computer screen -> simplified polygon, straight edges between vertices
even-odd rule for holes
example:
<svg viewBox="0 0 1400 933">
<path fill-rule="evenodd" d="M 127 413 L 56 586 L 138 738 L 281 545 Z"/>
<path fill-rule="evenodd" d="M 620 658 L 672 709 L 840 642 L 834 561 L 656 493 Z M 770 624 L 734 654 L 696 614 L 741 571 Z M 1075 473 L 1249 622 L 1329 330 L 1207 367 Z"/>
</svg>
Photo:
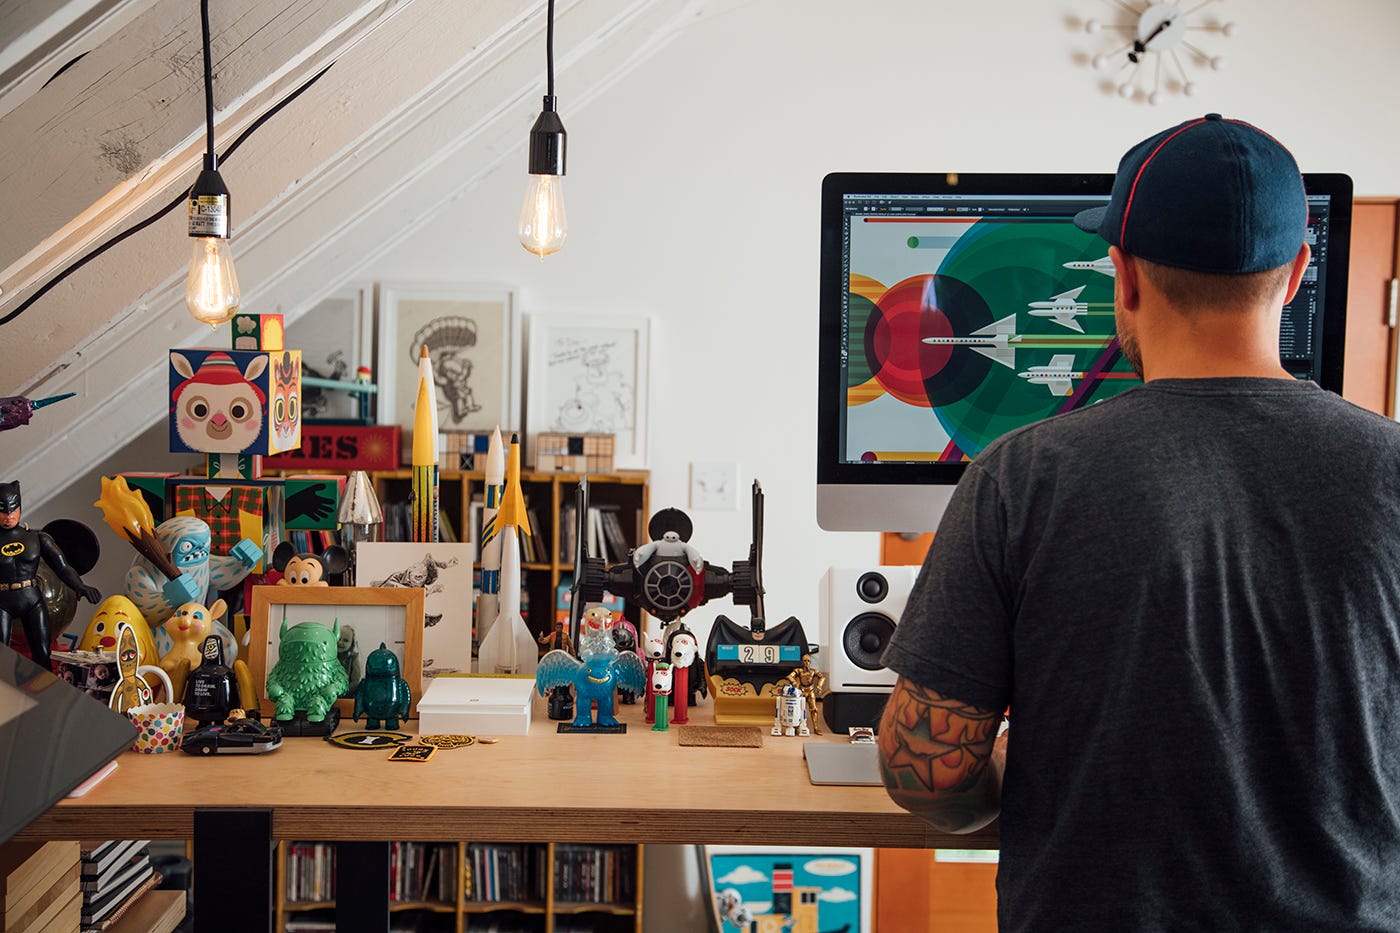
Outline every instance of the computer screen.
<svg viewBox="0 0 1400 933">
<path fill-rule="evenodd" d="M 932 531 L 965 465 L 992 441 L 1012 429 L 1111 397 L 1141 383 L 1121 353 L 1113 322 L 1114 271 L 1105 241 L 1072 225 L 1078 211 L 1107 202 L 1112 174 L 973 175 L 836 173 L 825 177 L 822 194 L 818 459 L 818 521 L 827 530 Z M 1351 202 L 1350 180 L 1343 175 L 1305 175 L 1309 204 L 1307 238 L 1314 254 L 1300 289 L 1283 313 L 1280 362 L 1292 374 L 1340 393 Z"/>
</svg>

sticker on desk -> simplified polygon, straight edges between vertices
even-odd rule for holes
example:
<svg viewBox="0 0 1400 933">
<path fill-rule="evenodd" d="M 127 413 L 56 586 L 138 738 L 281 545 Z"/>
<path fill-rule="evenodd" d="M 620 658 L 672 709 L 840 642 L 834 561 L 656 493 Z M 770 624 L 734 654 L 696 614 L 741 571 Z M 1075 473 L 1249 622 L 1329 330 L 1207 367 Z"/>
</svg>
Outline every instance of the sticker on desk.
<svg viewBox="0 0 1400 933">
<path fill-rule="evenodd" d="M 371 750 L 404 744 L 413 738 L 410 734 L 386 731 L 364 731 L 360 732 L 345 732 L 333 735 L 325 736 L 325 740 L 338 747 L 361 750 Z"/>
<path fill-rule="evenodd" d="M 421 735 L 419 741 L 424 745 L 445 749 L 465 747 L 475 744 L 476 740 L 472 735 L 450 734 Z"/>
<path fill-rule="evenodd" d="M 428 745 L 400 745 L 389 757 L 389 761 L 412 761 L 421 762 L 428 761 L 438 751 L 435 747 Z"/>
</svg>

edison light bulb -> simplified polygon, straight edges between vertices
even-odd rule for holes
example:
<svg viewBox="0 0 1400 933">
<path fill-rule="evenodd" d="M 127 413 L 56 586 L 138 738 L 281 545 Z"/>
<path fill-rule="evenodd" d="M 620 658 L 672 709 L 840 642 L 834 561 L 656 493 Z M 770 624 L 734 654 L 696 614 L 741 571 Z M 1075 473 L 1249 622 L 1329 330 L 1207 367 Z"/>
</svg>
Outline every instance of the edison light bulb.
<svg viewBox="0 0 1400 933">
<path fill-rule="evenodd" d="M 519 239 L 525 249 L 543 258 L 558 251 L 564 243 L 568 234 L 562 191 L 562 175 L 532 173 L 522 207 L 519 226 Z"/>
<path fill-rule="evenodd" d="M 232 319 L 238 310 L 240 301 L 239 289 L 232 261 L 228 240 L 221 237 L 195 237 L 192 258 L 186 285 L 186 303 L 192 317 L 213 327 Z"/>
</svg>

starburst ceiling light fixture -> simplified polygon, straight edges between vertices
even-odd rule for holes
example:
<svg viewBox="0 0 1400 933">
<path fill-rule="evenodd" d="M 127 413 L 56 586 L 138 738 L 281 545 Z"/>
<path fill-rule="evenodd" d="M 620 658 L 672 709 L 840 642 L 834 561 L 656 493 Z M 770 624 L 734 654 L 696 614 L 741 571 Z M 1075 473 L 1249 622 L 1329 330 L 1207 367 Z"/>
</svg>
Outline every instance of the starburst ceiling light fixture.
<svg viewBox="0 0 1400 933">
<path fill-rule="evenodd" d="M 1205 32 L 1229 37 L 1235 34 L 1236 26 L 1231 22 L 1192 23 L 1192 18 L 1205 9 L 1224 0 L 1200 0 L 1189 7 L 1177 2 L 1159 2 L 1131 4 L 1122 0 L 1112 0 L 1113 4 L 1132 17 L 1127 23 L 1105 23 L 1096 19 L 1088 19 L 1083 26 L 1090 35 L 1105 32 L 1129 33 L 1130 41 L 1108 52 L 1093 56 L 1091 63 L 1096 70 L 1107 70 L 1115 61 L 1120 63 L 1120 73 L 1115 82 L 1119 95 L 1128 99 L 1142 98 L 1154 106 L 1160 102 L 1164 90 L 1178 90 L 1189 97 L 1198 90 L 1178 52 L 1183 51 L 1196 63 L 1217 71 L 1224 66 L 1223 56 L 1213 55 L 1186 38 L 1189 32 Z M 1149 88 L 1145 82 L 1150 70 L 1152 83 Z"/>
<path fill-rule="evenodd" d="M 218 171 L 214 139 L 214 113 L 208 0 L 201 0 L 201 15 L 207 143 L 202 170 L 190 191 L 188 202 L 188 235 L 195 240 L 186 286 L 186 304 L 193 318 L 212 327 L 230 320 L 239 309 L 240 295 L 229 244 L 230 231 L 229 192 Z"/>
<path fill-rule="evenodd" d="M 565 173 L 567 134 L 555 107 L 553 54 L 554 0 L 549 0 L 547 14 L 546 52 L 547 70 L 547 93 L 543 100 L 542 111 L 531 129 L 529 143 L 529 182 L 521 211 L 519 225 L 519 239 L 525 249 L 543 258 L 556 252 L 561 248 L 568 234 L 562 190 L 562 178 Z"/>
</svg>

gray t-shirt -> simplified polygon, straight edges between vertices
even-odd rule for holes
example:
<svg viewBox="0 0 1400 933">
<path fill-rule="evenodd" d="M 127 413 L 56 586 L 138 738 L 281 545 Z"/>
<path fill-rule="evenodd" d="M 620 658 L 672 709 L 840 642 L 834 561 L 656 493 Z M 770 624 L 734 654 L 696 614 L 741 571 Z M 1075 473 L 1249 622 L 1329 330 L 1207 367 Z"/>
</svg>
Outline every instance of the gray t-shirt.
<svg viewBox="0 0 1400 933">
<path fill-rule="evenodd" d="M 1018 430 L 992 444 L 970 464 L 940 527 L 884 661 L 910 680 L 983 709 L 1010 709 L 1011 724 L 1000 827 L 999 914 L 1002 931 L 1400 930 L 1400 427 L 1303 381 L 1231 378 L 1155 381 L 1113 399 Z"/>
</svg>

